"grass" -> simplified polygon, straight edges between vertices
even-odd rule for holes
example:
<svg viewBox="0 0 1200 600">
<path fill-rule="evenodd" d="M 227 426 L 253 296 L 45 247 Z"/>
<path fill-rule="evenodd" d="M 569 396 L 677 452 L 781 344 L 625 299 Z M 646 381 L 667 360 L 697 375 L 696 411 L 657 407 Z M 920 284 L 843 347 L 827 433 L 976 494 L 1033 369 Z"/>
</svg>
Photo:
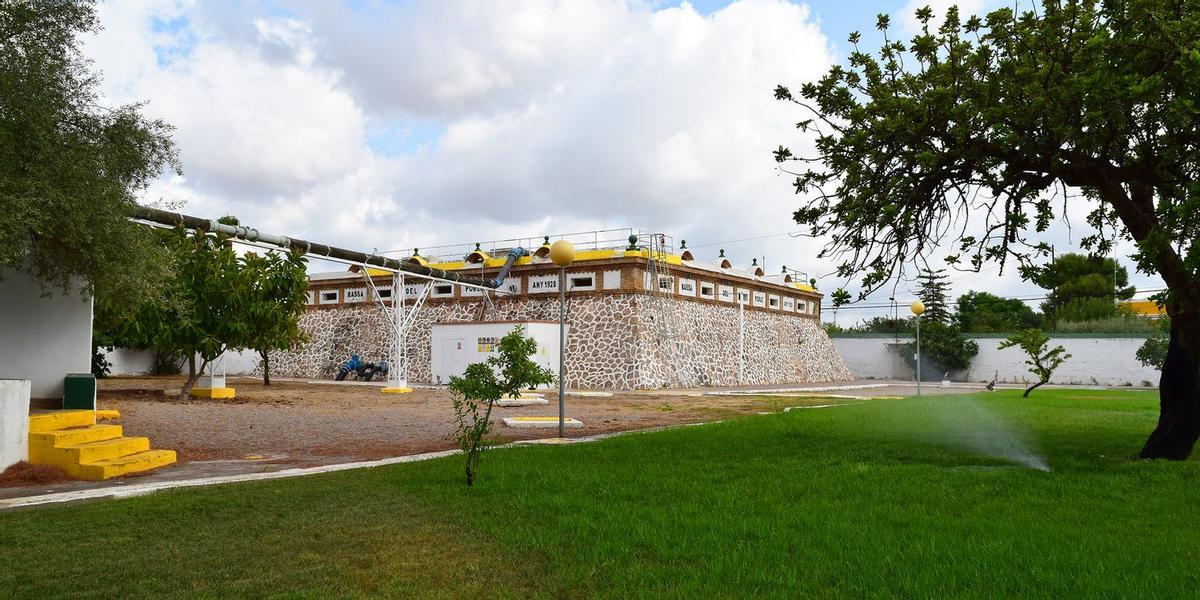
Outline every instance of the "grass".
<svg viewBox="0 0 1200 600">
<path fill-rule="evenodd" d="M 222 596 L 670 596 L 1012 597 L 1017 596 L 1192 597 L 1200 583 L 1195 519 L 1197 463 L 1142 462 L 1131 458 L 1156 419 L 1156 397 L 1149 392 L 1039 390 L 1027 401 L 1018 392 L 879 401 L 740 418 L 712 425 L 625 436 L 591 444 L 494 450 L 485 456 L 479 485 L 466 488 L 457 458 L 287 480 L 176 491 L 129 499 L 0 514 L 0 593 L 17 597 Z M 1052 472 L 1015 467 L 1003 454 L 1018 454 L 1016 441 L 1045 457 Z"/>
</svg>

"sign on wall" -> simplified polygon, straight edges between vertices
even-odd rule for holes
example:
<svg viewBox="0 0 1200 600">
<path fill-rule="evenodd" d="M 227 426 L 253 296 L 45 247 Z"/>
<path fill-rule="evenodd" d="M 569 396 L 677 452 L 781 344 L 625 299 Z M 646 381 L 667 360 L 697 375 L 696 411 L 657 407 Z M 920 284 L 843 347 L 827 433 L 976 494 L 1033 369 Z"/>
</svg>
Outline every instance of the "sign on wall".
<svg viewBox="0 0 1200 600">
<path fill-rule="evenodd" d="M 681 278 L 679 281 L 679 294 L 686 296 L 696 296 L 696 283 L 694 279 L 689 279 Z"/>
<path fill-rule="evenodd" d="M 734 302 L 735 298 L 735 294 L 734 287 L 725 285 L 720 285 L 719 290 L 719 300 L 727 302 Z"/>
<path fill-rule="evenodd" d="M 753 306 L 760 307 L 766 307 L 766 292 L 755 291 L 753 294 Z"/>
<path fill-rule="evenodd" d="M 344 302 L 349 303 L 355 303 L 364 302 L 368 299 L 367 290 L 364 286 L 359 288 L 348 288 L 344 290 L 345 296 Z"/>
<path fill-rule="evenodd" d="M 416 299 L 421 293 L 426 284 L 406 284 L 404 287 L 404 298 L 407 300 Z"/>
<path fill-rule="evenodd" d="M 795 300 L 790 297 L 783 297 L 782 301 L 783 309 L 784 311 L 791 312 L 795 312 Z"/>
<path fill-rule="evenodd" d="M 603 285 L 605 290 L 619 289 L 621 285 L 621 276 L 619 270 L 610 270 L 603 273 Z"/>
<path fill-rule="evenodd" d="M 528 294 L 549 293 L 557 293 L 559 290 L 559 277 L 556 273 L 551 275 L 545 275 L 529 276 L 528 289 Z"/>
</svg>

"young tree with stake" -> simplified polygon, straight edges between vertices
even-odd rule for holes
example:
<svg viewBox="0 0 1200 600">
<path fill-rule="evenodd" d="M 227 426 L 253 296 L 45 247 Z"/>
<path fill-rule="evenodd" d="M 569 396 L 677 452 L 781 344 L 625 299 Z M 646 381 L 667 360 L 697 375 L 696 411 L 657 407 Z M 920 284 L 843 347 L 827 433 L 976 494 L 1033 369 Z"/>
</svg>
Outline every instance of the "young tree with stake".
<svg viewBox="0 0 1200 600">
<path fill-rule="evenodd" d="M 862 298 L 896 276 L 915 258 L 928 256 L 944 239 L 957 239 L 956 250 L 944 260 L 979 271 L 986 262 L 1017 262 L 1022 276 L 1034 280 L 1051 247 L 1037 237 L 1072 206 L 1083 207 L 1094 233 L 1081 241 L 1095 255 L 1111 255 L 1115 240 L 1131 240 L 1137 247 L 1133 259 L 1140 271 L 1161 276 L 1168 289 L 1164 303 L 1171 318 L 1170 342 L 1161 377 L 1159 423 L 1141 450 L 1142 457 L 1185 459 L 1200 436 L 1200 201 L 1200 51 L 1200 3 L 1195 0 L 1045 0 L 1030 10 L 1005 7 L 964 21 L 953 6 L 937 27 L 929 7 L 915 12 L 922 29 L 907 43 L 889 36 L 889 17 L 881 14 L 876 25 L 885 38 L 877 54 L 858 48 L 859 34 L 849 36 L 853 48 L 847 66 L 835 66 L 817 82 L 804 84 L 796 94 L 780 85 L 774 95 L 807 111 L 798 128 L 816 134 L 815 155 L 802 157 L 781 146 L 774 154 L 779 164 L 796 164 L 795 191 L 806 199 L 794 217 L 814 235 L 833 239 L 822 255 L 841 255 L 840 276 L 864 273 Z"/>
</svg>

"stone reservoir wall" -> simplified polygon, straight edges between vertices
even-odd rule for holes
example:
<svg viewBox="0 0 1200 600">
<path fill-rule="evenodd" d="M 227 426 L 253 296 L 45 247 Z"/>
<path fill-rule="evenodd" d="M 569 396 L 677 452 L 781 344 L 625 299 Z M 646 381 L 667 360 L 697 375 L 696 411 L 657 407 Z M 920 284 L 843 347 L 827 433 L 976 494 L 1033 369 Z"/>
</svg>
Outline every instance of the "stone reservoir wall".
<svg viewBox="0 0 1200 600">
<path fill-rule="evenodd" d="M 852 378 L 832 342 L 814 318 L 748 309 L 744 313 L 745 354 L 742 375 L 739 379 L 739 308 L 735 305 L 721 305 L 646 294 L 604 294 L 568 300 L 567 385 L 574 388 L 623 389 L 776 384 L 848 380 Z M 380 309 L 368 304 L 309 309 L 300 322 L 311 341 L 295 351 L 272 355 L 273 371 L 279 375 L 312 378 L 331 378 L 338 365 L 354 352 L 373 362 L 390 355 L 391 329 Z M 431 382 L 431 328 L 433 324 L 485 321 L 557 320 L 559 307 L 556 297 L 497 299 L 491 307 L 481 302 L 431 302 L 422 307 L 408 338 L 409 380 L 415 383 Z"/>
</svg>

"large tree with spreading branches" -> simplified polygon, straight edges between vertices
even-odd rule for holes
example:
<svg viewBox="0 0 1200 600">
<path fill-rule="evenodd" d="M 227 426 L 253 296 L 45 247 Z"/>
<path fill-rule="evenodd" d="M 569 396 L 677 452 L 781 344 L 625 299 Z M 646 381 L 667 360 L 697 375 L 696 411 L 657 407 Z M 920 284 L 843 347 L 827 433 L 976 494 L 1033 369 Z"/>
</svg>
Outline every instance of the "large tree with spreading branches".
<svg viewBox="0 0 1200 600">
<path fill-rule="evenodd" d="M 146 297 L 165 274 L 164 252 L 145 228 L 128 220 L 139 196 L 162 172 L 179 168 L 168 124 L 143 116 L 142 105 L 103 106 L 99 75 L 79 49 L 81 37 L 99 30 L 93 1 L 34 1 L 0 0 L 0 279 L 8 269 L 36 276 L 47 292 L 58 290 L 119 294 L 127 299 Z"/>
<path fill-rule="evenodd" d="M 1158 424 L 1141 451 L 1143 458 L 1188 458 L 1200 431 L 1200 141 L 1200 0 L 1044 0 L 1032 10 L 1004 8 L 965 19 L 952 7 L 938 26 L 929 8 L 916 11 L 921 30 L 908 41 L 889 36 L 889 19 L 881 14 L 876 25 L 884 40 L 878 52 L 859 49 L 860 34 L 851 34 L 849 63 L 794 91 L 780 85 L 774 95 L 806 111 L 798 129 L 815 134 L 814 151 L 800 155 L 780 146 L 775 159 L 795 177 L 795 191 L 805 199 L 794 218 L 814 235 L 832 239 L 823 254 L 841 256 L 840 276 L 862 275 L 862 298 L 953 240 L 947 262 L 976 271 L 986 263 L 1015 264 L 1025 278 L 1036 279 L 1050 248 L 1041 238 L 1055 220 L 1083 213 L 1091 231 L 1080 241 L 1092 254 L 1109 255 L 1116 240 L 1133 240 L 1137 250 L 1132 258 L 1140 271 L 1160 275 L 1169 289 L 1162 299 L 1171 318 L 1170 342 L 1160 384 L 1161 409 Z"/>
</svg>

